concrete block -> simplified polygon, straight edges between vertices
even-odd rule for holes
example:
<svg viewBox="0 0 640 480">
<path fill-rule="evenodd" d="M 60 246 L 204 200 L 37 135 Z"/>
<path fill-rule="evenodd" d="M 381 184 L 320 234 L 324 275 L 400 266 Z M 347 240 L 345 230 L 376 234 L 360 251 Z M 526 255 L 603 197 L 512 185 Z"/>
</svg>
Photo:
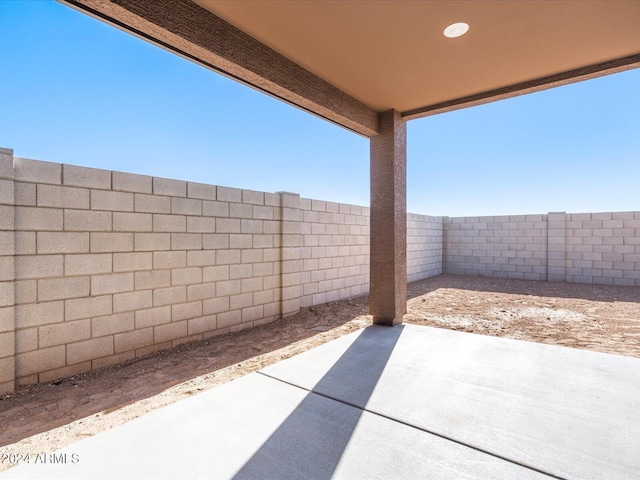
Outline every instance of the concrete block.
<svg viewBox="0 0 640 480">
<path fill-rule="evenodd" d="M 27 232 L 23 231 L 19 232 L 17 230 L 14 234 L 14 246 L 16 255 L 31 255 L 36 254 L 36 232 Z"/>
<path fill-rule="evenodd" d="M 114 342 L 115 352 L 117 353 L 134 350 L 139 348 L 148 346 L 153 344 L 153 328 L 151 327 L 114 335 Z"/>
<path fill-rule="evenodd" d="M 133 251 L 134 243 L 134 233 L 91 233 L 90 243 L 91 245 L 91 252 L 128 252 Z"/>
<path fill-rule="evenodd" d="M 201 267 L 215 265 L 216 261 L 216 250 L 196 250 L 192 251 L 187 251 L 187 266 L 192 267 Z"/>
<path fill-rule="evenodd" d="M 634 218 L 634 212 L 613 212 L 612 215 L 612 220 L 629 220 Z"/>
<path fill-rule="evenodd" d="M 272 234 L 279 235 L 281 232 L 281 222 L 279 221 L 275 221 L 263 220 L 263 233 L 268 234 Z"/>
<path fill-rule="evenodd" d="M 207 250 L 214 249 L 226 249 L 230 248 L 230 234 L 203 234 L 202 239 L 203 237 L 203 249 Z"/>
<path fill-rule="evenodd" d="M 172 305 L 172 322 L 178 322 L 178 321 L 190 319 L 202 316 L 202 301 L 191 301 L 193 302 Z"/>
<path fill-rule="evenodd" d="M 134 312 L 128 312 L 126 313 L 122 313 L 94 318 L 91 321 L 91 332 L 93 338 L 103 337 L 112 335 L 116 333 L 128 332 L 134 329 Z"/>
<path fill-rule="evenodd" d="M 114 354 L 113 341 L 113 336 L 105 336 L 107 337 L 96 338 L 75 343 L 68 344 L 66 347 L 67 353 L 67 363 L 72 364 L 79 363 L 84 361 L 91 360 Z"/>
<path fill-rule="evenodd" d="M 263 305 L 272 303 L 274 300 L 274 290 L 270 289 L 271 290 L 261 290 L 253 292 L 253 305 Z"/>
<path fill-rule="evenodd" d="M 175 340 L 188 335 L 187 324 L 187 320 L 178 322 L 174 322 L 167 324 L 161 325 L 154 327 L 154 343 L 158 344 L 159 343 Z"/>
<path fill-rule="evenodd" d="M 7 256 L 5 257 L 0 257 L 0 282 L 9 281 L 13 281 L 15 273 L 14 272 L 14 266 L 13 257 Z"/>
<path fill-rule="evenodd" d="M 64 185 L 84 187 L 100 189 L 111 189 L 111 171 L 65 164 L 62 167 L 62 176 Z"/>
<path fill-rule="evenodd" d="M 216 250 L 216 264 L 219 265 L 236 264 L 240 263 L 241 259 L 241 250 L 234 249 L 236 250 Z"/>
<path fill-rule="evenodd" d="M 230 279 L 247 278 L 253 276 L 253 270 L 252 265 L 248 264 L 242 264 L 240 265 L 231 265 L 229 271 Z"/>
<path fill-rule="evenodd" d="M 37 205 L 41 207 L 73 208 L 78 209 L 88 209 L 90 205 L 89 189 L 83 188 L 66 187 L 53 185 L 37 184 Z"/>
<path fill-rule="evenodd" d="M 152 214 L 138 213 L 129 213 L 113 212 L 113 231 L 138 232 L 152 232 Z"/>
<path fill-rule="evenodd" d="M 163 288 L 157 289 L 153 291 L 153 302 L 154 307 L 182 303 L 186 303 L 186 286 L 172 286 L 174 287 Z"/>
<path fill-rule="evenodd" d="M 139 310 L 141 309 L 150 308 L 153 306 L 153 298 L 151 290 L 143 290 L 141 291 L 128 292 L 113 295 L 113 312 L 116 313 Z"/>
<path fill-rule="evenodd" d="M 218 328 L 222 329 L 223 328 L 228 328 L 240 324 L 242 320 L 241 311 L 236 310 L 234 311 L 225 312 L 217 315 L 217 322 Z"/>
<path fill-rule="evenodd" d="M 135 359 L 136 352 L 125 352 L 119 354 L 111 355 L 97 359 L 91 360 L 92 369 L 95 370 L 100 369 L 119 364 Z"/>
<path fill-rule="evenodd" d="M 259 234 L 263 233 L 262 222 L 261 220 L 247 220 L 243 219 L 241 222 L 241 233 L 246 234 L 248 233 L 253 234 Z"/>
<path fill-rule="evenodd" d="M 191 217 L 187 217 L 187 231 L 195 233 L 212 233 L 216 232 L 216 219 L 211 217 Z"/>
<path fill-rule="evenodd" d="M 14 154 L 13 149 L 4 148 L 0 148 L 0 178 L 13 179 L 14 175 L 14 168 L 13 164 L 14 162 Z"/>
<path fill-rule="evenodd" d="M 229 265 L 219 265 L 217 266 L 211 266 L 203 268 L 203 282 L 214 282 L 228 280 L 229 278 Z"/>
<path fill-rule="evenodd" d="M 242 203 L 247 204 L 260 205 L 264 205 L 264 194 L 263 192 L 248 190 L 242 190 Z"/>
<path fill-rule="evenodd" d="M 216 185 L 211 185 L 191 182 L 187 182 L 187 196 L 190 198 L 194 198 L 208 200 L 216 200 Z"/>
<path fill-rule="evenodd" d="M 206 332 L 210 332 L 217 329 L 216 315 L 208 315 L 194 318 L 188 320 L 188 334 L 190 335 L 201 334 Z"/>
<path fill-rule="evenodd" d="M 35 374 L 56 368 L 59 368 L 65 365 L 65 346 L 57 346 L 55 347 L 45 348 L 16 355 L 16 377 L 23 377 L 28 375 Z"/>
<path fill-rule="evenodd" d="M 216 231 L 219 233 L 241 233 L 240 221 L 239 219 L 225 218 L 216 218 Z"/>
<path fill-rule="evenodd" d="M 210 282 L 206 283 L 202 283 L 193 285 L 187 285 L 187 301 L 189 302 L 206 299 L 213 298 L 216 296 L 215 282 Z"/>
<path fill-rule="evenodd" d="M 96 275 L 91 276 L 91 291 L 92 295 L 97 295 L 118 293 L 130 291 L 134 289 L 134 273 L 116 273 L 118 274 Z"/>
<path fill-rule="evenodd" d="M 252 244 L 253 248 L 257 248 L 261 249 L 266 248 L 270 248 L 274 246 L 274 239 L 273 235 L 267 234 L 257 234 L 252 236 Z"/>
<path fill-rule="evenodd" d="M 152 289 L 166 287 L 170 286 L 170 270 L 155 270 L 151 271 L 135 272 L 135 290 L 141 290 Z"/>
<path fill-rule="evenodd" d="M 41 231 L 32 234 L 37 236 L 37 254 L 72 253 L 84 253 L 89 252 L 89 233 L 79 232 L 46 232 Z"/>
<path fill-rule="evenodd" d="M 44 348 L 91 339 L 91 321 L 87 319 L 75 321 L 43 326 L 38 329 L 39 348 Z"/>
<path fill-rule="evenodd" d="M 170 198 L 165 196 L 141 194 L 136 193 L 134 196 L 134 208 L 136 212 L 149 213 L 169 214 L 171 210 Z"/>
<path fill-rule="evenodd" d="M 152 270 L 152 252 L 137 252 L 135 253 L 115 253 L 113 256 L 113 273 L 129 271 Z"/>
<path fill-rule="evenodd" d="M 112 175 L 113 191 L 123 191 L 137 193 L 141 193 L 152 194 L 152 177 L 148 176 L 114 171 Z"/>
<path fill-rule="evenodd" d="M 173 215 L 153 214 L 153 232 L 186 232 L 186 221 L 187 217 L 179 215 Z"/>
<path fill-rule="evenodd" d="M 202 250 L 202 235 L 193 233 L 171 233 L 171 250 Z"/>
<path fill-rule="evenodd" d="M 214 201 L 203 201 L 203 216 L 220 217 L 229 217 L 230 211 L 230 204 L 226 202 Z"/>
<path fill-rule="evenodd" d="M 12 307 L 17 302 L 18 298 L 18 293 L 16 290 L 15 301 L 14 300 L 14 288 L 18 282 L 0 282 L 0 307 Z"/>
<path fill-rule="evenodd" d="M 202 283 L 202 269 L 197 267 L 192 267 L 190 268 L 179 268 L 171 270 L 171 282 L 173 286 L 180 285 L 190 285 L 195 284 Z"/>
<path fill-rule="evenodd" d="M 112 306 L 112 295 L 105 295 L 103 296 L 96 296 L 66 300 L 64 303 L 64 320 L 68 322 L 72 320 L 102 316 L 113 313 Z"/>
<path fill-rule="evenodd" d="M 29 183 L 15 182 L 7 180 L 0 180 L 0 204 L 27 206 L 36 206 L 36 185 Z"/>
<path fill-rule="evenodd" d="M 163 195 L 179 197 L 186 197 L 187 189 L 187 182 L 178 180 L 161 178 L 153 177 L 153 193 L 156 195 Z"/>
<path fill-rule="evenodd" d="M 82 254 L 78 255 L 65 255 L 64 268 L 65 275 L 84 275 L 91 274 L 110 273 L 112 270 L 112 256 L 109 254 Z"/>
<path fill-rule="evenodd" d="M 28 256 L 19 256 L 15 257 L 15 279 L 21 279 L 56 277 L 63 276 L 63 255 L 30 255 Z"/>
<path fill-rule="evenodd" d="M 170 250 L 171 242 L 171 237 L 169 233 L 134 233 L 134 251 L 151 251 L 153 252 L 166 250 Z"/>
<path fill-rule="evenodd" d="M 264 309 L 262 305 L 249 307 L 242 309 L 242 315 L 241 313 L 242 322 L 250 322 L 264 318 Z"/>
<path fill-rule="evenodd" d="M 68 231 L 110 231 L 112 227 L 112 213 L 103 211 L 72 210 L 66 209 L 64 211 L 64 229 Z"/>
<path fill-rule="evenodd" d="M 50 208 L 26 207 L 17 206 L 15 209 L 15 218 L 9 207 L 0 207 L 0 229 L 5 230 L 12 230 L 15 222 L 15 230 L 47 230 L 54 231 L 63 229 L 63 210 Z"/>
<path fill-rule="evenodd" d="M 136 330 L 142 329 L 171 322 L 171 305 L 142 310 L 137 310 L 135 313 L 135 326 Z"/>
<path fill-rule="evenodd" d="M 220 296 L 226 296 L 235 295 L 241 293 L 241 282 L 238 278 L 234 280 L 222 281 L 217 282 L 216 286 L 217 294 Z"/>
<path fill-rule="evenodd" d="M 91 209 L 96 210 L 119 211 L 132 212 L 134 208 L 134 193 L 113 191 L 93 190 L 91 192 Z"/>
<path fill-rule="evenodd" d="M 5 255 L 10 256 L 14 255 L 15 244 L 14 239 L 14 232 L 8 231 L 0 231 L 0 257 Z M 30 234 L 35 235 L 35 232 L 24 232 Z"/>
<path fill-rule="evenodd" d="M 250 234 L 229 234 L 229 248 L 236 249 L 249 249 L 253 247 L 253 236 Z"/>
<path fill-rule="evenodd" d="M 203 301 L 203 314 L 208 315 L 217 314 L 229 311 L 229 306 L 230 304 L 228 296 L 218 296 L 218 297 Z"/>
<path fill-rule="evenodd" d="M 229 216 L 235 218 L 246 218 L 244 219 L 252 218 L 253 213 L 253 209 L 252 205 L 243 204 L 237 203 L 230 203 L 230 209 Z"/>
<path fill-rule="evenodd" d="M 72 298 L 76 298 L 88 296 L 90 292 L 90 280 L 88 276 L 80 277 L 68 277 L 38 280 L 38 302 L 42 302 Z"/>
<path fill-rule="evenodd" d="M 34 327 L 32 328 L 22 329 L 15 331 L 15 353 L 22 353 L 38 349 L 38 335 L 39 327 Z M 9 350 L 0 350 L 4 352 L 11 351 Z M 13 328 L 10 332 L 13 333 Z M 14 349 L 11 346 L 10 349 Z"/>
<path fill-rule="evenodd" d="M 242 293 L 253 292 L 257 292 L 263 289 L 263 278 L 243 278 L 241 281 L 241 289 Z"/>
<path fill-rule="evenodd" d="M 250 218 L 256 219 L 260 219 L 273 220 L 275 216 L 274 213 L 274 208 L 269 206 L 262 206 L 254 205 L 252 211 L 252 217 Z"/>
<path fill-rule="evenodd" d="M 171 200 L 171 213 L 181 215 L 195 215 L 199 216 L 202 215 L 202 200 L 176 197 L 172 197 Z"/>
<path fill-rule="evenodd" d="M 153 269 L 168 269 L 186 267 L 186 251 L 171 251 L 169 252 L 153 252 Z"/>
<path fill-rule="evenodd" d="M 54 163 L 26 159 L 14 157 L 14 180 L 20 181 L 36 183 L 57 184 L 61 184 L 62 178 L 62 165 Z"/>
<path fill-rule="evenodd" d="M 238 203 L 242 203 L 242 190 L 234 188 L 218 186 L 217 189 L 217 199 L 218 201 Z"/>
</svg>

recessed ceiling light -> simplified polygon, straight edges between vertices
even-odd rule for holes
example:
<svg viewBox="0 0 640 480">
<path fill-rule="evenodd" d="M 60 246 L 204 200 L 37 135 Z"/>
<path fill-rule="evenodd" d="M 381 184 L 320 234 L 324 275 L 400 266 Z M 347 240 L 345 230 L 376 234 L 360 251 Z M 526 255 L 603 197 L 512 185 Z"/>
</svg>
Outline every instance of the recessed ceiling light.
<svg viewBox="0 0 640 480">
<path fill-rule="evenodd" d="M 465 34 L 469 29 L 469 25 L 465 23 L 461 22 L 459 23 L 455 23 L 450 25 L 445 28 L 443 33 L 446 37 L 451 38 L 459 37 Z"/>
</svg>

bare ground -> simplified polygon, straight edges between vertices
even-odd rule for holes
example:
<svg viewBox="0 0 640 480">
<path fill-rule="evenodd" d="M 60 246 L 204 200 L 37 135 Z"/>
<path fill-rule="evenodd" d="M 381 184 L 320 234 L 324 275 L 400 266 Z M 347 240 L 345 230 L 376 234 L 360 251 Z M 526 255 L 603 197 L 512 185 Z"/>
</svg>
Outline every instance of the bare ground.
<svg viewBox="0 0 640 480">
<path fill-rule="evenodd" d="M 0 454 L 48 453 L 164 406 L 231 380 L 371 324 L 368 308 L 368 296 L 309 308 L 293 316 L 260 327 L 181 346 L 114 367 L 45 384 L 20 387 L 16 393 L 0 398 Z M 573 347 L 640 358 L 640 290 L 636 287 L 600 286 L 444 275 L 410 284 L 408 290 L 408 313 L 403 320 L 408 323 Z M 11 466 L 2 462 L 0 472 Z M 313 329 L 320 326 L 329 328 L 320 332 Z"/>
</svg>

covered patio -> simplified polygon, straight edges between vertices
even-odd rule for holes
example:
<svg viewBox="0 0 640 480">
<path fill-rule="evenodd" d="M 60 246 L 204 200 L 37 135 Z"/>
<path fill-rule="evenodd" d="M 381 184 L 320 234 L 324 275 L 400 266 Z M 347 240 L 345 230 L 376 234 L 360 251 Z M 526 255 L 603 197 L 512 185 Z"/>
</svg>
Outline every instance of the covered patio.
<svg viewBox="0 0 640 480">
<path fill-rule="evenodd" d="M 376 324 L 58 451 L 43 462 L 20 466 L 0 474 L 2 478 L 468 478 L 640 478 L 640 403 L 640 359 L 402 324 L 406 308 L 406 121 L 640 67 L 640 4 L 626 1 L 540 2 L 461 1 L 407 2 L 219 2 L 200 0 L 65 0 L 61 1 L 200 64 L 371 139 L 371 236 L 370 312 Z M 467 22 L 470 32 L 456 39 L 443 36 L 444 28 L 457 22 Z"/>
<path fill-rule="evenodd" d="M 399 325 L 406 310 L 406 121 L 615 73 L 640 66 L 640 4 L 623 0 L 565 2 L 439 1 L 329 2 L 168 0 L 60 0 L 70 6 L 197 63 L 370 139 L 371 216 L 370 235 L 370 310 L 376 324 Z M 444 35 L 444 28 L 459 23 L 468 24 L 468 34 L 451 38 Z M 283 301 L 300 296 L 298 291 L 283 292 Z M 551 268 L 549 280 L 556 279 Z"/>
</svg>

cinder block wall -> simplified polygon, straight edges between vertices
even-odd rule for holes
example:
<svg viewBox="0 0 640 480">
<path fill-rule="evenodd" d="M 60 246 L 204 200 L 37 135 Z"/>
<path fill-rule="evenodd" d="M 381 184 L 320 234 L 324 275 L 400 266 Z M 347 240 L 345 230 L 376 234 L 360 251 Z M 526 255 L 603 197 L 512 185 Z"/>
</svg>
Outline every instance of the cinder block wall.
<svg viewBox="0 0 640 480">
<path fill-rule="evenodd" d="M 15 158 L 15 363 L 17 384 L 41 382 L 123 361 L 183 342 L 200 339 L 206 334 L 244 328 L 272 320 L 280 315 L 280 281 L 281 199 L 279 195 Z"/>
<path fill-rule="evenodd" d="M 593 283 L 615 285 L 640 286 L 640 212 L 616 212 L 608 213 L 566 214 L 566 281 L 580 283 Z"/>
<path fill-rule="evenodd" d="M 300 306 L 304 307 L 352 297 L 367 293 L 369 288 L 369 208 L 345 204 L 322 201 L 303 198 L 300 202 L 302 244 L 300 251 L 300 278 L 302 286 Z"/>
<path fill-rule="evenodd" d="M 445 239 L 444 272 L 454 274 L 480 275 L 507 278 L 634 286 L 640 286 L 640 211 L 573 214 L 554 212 L 544 215 L 445 218 L 443 233 Z"/>
<path fill-rule="evenodd" d="M 445 272 L 453 274 L 478 275 L 536 280 L 547 280 L 547 215 L 523 215 L 516 216 L 460 217 L 446 219 L 444 224 L 446 240 L 445 253 Z"/>
<path fill-rule="evenodd" d="M 369 290 L 369 208 L 303 198 L 292 192 L 267 193 L 17 158 L 10 149 L 0 149 L 0 393 L 13 390 L 16 384 L 37 383 L 106 366 L 179 344 L 268 322 L 298 312 L 300 308 L 364 294 Z M 409 282 L 445 273 L 495 276 L 499 277 L 640 286 L 640 212 L 573 214 L 559 212 L 542 215 L 449 218 L 407 214 L 407 272 Z"/>
<path fill-rule="evenodd" d="M 14 253 L 15 249 L 14 236 L 14 191 L 13 168 L 13 150 L 0 148 L 0 393 L 13 391 L 15 387 L 15 341 L 14 294 Z"/>
<path fill-rule="evenodd" d="M 0 153 L 0 391 L 11 391 L 16 385 L 41 382 L 118 363 L 185 342 L 265 323 L 297 312 L 302 307 L 360 295 L 368 291 L 369 247 L 369 208 L 307 199 L 288 192 L 267 193 L 17 158 L 5 148 Z M 431 245 L 441 249 L 435 219 L 414 215 L 409 264 L 415 278 L 442 273 L 436 258 L 441 253 L 428 250 Z"/>
<path fill-rule="evenodd" d="M 443 218 L 414 214 L 407 214 L 407 280 L 411 282 L 441 274 L 443 270 Z"/>
</svg>

